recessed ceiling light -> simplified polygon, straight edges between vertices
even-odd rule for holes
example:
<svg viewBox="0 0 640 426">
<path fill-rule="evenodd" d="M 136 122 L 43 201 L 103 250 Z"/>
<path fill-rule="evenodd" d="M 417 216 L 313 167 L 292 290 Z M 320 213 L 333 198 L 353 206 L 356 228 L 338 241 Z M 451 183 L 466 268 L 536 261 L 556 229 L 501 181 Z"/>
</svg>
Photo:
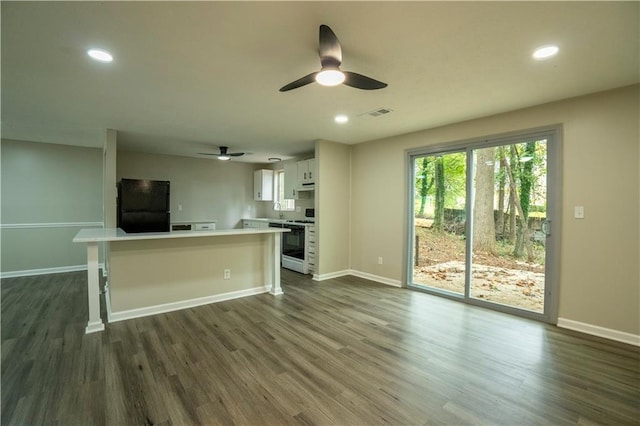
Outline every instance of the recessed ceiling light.
<svg viewBox="0 0 640 426">
<path fill-rule="evenodd" d="M 278 157 L 270 157 L 269 156 L 268 161 L 278 162 L 282 161 L 282 159 Z"/>
<path fill-rule="evenodd" d="M 90 49 L 86 52 L 90 57 L 97 61 L 105 63 L 108 63 L 113 61 L 113 57 L 108 51 L 100 49 Z"/>
<path fill-rule="evenodd" d="M 538 60 L 542 60 L 547 59 L 554 56 L 558 53 L 559 49 L 557 45 L 545 45 L 547 46 L 542 46 L 536 49 L 532 55 L 534 59 Z"/>
<path fill-rule="evenodd" d="M 345 123 L 349 121 L 349 118 L 345 115 L 341 115 L 343 114 L 335 116 L 334 121 L 337 123 L 341 123 L 339 124 Z"/>
</svg>

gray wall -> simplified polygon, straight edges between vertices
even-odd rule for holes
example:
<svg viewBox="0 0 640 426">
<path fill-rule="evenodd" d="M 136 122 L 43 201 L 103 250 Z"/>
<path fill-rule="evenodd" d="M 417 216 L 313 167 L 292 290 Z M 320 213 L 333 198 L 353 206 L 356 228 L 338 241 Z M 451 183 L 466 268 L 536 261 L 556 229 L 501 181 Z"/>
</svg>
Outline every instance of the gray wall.
<svg viewBox="0 0 640 426">
<path fill-rule="evenodd" d="M 352 269 L 399 281 L 403 281 L 406 213 L 406 150 L 533 128 L 563 124 L 563 144 L 561 224 L 554 224 L 554 231 L 561 234 L 559 298 L 559 321 L 595 334 L 605 329 L 612 330 L 632 342 L 640 333 L 640 292 L 638 262 L 640 257 L 639 232 L 639 149 L 640 85 L 618 89 L 399 136 L 359 144 L 352 147 L 352 205 L 351 252 Z M 585 218 L 576 220 L 573 216 L 574 206 L 585 206 Z M 384 265 L 377 265 L 377 256 L 384 256 Z"/>
<path fill-rule="evenodd" d="M 2 276 L 37 274 L 37 273 L 80 269 L 86 267 L 86 252 L 83 244 L 74 244 L 71 240 L 79 230 L 102 222 L 102 149 L 8 140 L 1 140 L 1 252 L 0 256 Z"/>
<path fill-rule="evenodd" d="M 171 222 L 216 221 L 216 229 L 229 229 L 239 226 L 240 220 L 245 217 L 255 217 L 260 202 L 253 201 L 253 176 L 254 164 L 233 162 L 224 162 L 213 159 L 204 159 L 123 151 L 117 153 L 117 180 L 124 178 L 138 179 L 169 180 L 171 184 Z M 178 210 L 178 205 L 182 205 L 182 211 Z"/>
</svg>

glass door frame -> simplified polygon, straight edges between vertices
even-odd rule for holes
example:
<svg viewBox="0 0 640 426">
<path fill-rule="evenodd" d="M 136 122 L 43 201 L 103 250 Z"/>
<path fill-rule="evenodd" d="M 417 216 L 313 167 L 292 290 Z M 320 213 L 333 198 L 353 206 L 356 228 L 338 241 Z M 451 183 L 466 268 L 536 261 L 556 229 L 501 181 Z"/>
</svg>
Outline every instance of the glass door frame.
<svg viewBox="0 0 640 426">
<path fill-rule="evenodd" d="M 448 298 L 502 312 L 549 323 L 556 324 L 558 315 L 558 295 L 560 274 L 559 261 L 561 237 L 562 165 L 562 125 L 544 127 L 483 137 L 407 150 L 405 163 L 406 177 L 406 231 L 404 287 L 414 290 Z M 473 150 L 520 143 L 533 139 L 547 139 L 547 205 L 546 218 L 550 232 L 546 239 L 545 266 L 545 289 L 544 312 L 541 313 L 470 297 L 472 242 L 472 216 L 474 190 L 473 186 L 474 166 Z M 467 214 L 465 225 L 465 287 L 464 295 L 413 284 L 415 227 L 414 226 L 414 198 L 415 190 L 414 167 L 415 160 L 421 157 L 443 155 L 456 152 L 466 152 L 466 196 L 465 207 Z"/>
</svg>

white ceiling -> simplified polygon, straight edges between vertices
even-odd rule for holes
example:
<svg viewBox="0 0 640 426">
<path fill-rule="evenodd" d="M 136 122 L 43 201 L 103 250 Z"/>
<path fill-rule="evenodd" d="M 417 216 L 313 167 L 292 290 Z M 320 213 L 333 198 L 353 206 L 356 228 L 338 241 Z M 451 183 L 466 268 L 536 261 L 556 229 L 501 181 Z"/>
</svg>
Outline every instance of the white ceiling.
<svg viewBox="0 0 640 426">
<path fill-rule="evenodd" d="M 202 151 L 215 152 L 220 145 L 230 146 L 230 151 L 248 151 L 243 161 L 260 162 L 271 156 L 286 158 L 312 150 L 314 140 L 323 139 L 351 144 L 433 127 L 639 82 L 639 2 L 14 2 L 2 1 L 2 138 L 102 147 L 105 128 L 117 129 L 120 149 L 193 156 Z M 330 25 L 343 46 L 343 69 L 364 74 L 390 84 L 385 90 L 365 91 L 343 86 L 328 88 L 313 84 L 281 94 L 279 87 L 320 68 L 317 50 L 319 24 Z M 535 46 L 556 43 L 561 49 L 556 58 L 538 63 L 530 57 Z M 112 51 L 115 61 L 107 65 L 92 61 L 85 53 L 92 46 Z M 394 112 L 373 119 L 359 115 L 385 106 Z M 338 112 L 351 117 L 345 126 L 332 122 Z"/>
</svg>

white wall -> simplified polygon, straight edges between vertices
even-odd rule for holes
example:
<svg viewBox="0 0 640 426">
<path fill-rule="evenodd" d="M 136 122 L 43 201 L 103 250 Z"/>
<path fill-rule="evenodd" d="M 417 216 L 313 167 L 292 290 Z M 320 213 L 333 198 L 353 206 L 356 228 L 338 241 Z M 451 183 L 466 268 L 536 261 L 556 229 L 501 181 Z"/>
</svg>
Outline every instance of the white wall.
<svg viewBox="0 0 640 426">
<path fill-rule="evenodd" d="M 405 157 L 409 149 L 558 124 L 563 125 L 563 186 L 559 297 L 559 318 L 636 335 L 640 335 L 639 212 L 639 133 L 640 101 L 638 85 L 442 127 L 355 145 L 352 150 L 352 221 L 351 256 L 353 269 L 403 282 L 406 208 L 405 189 L 406 182 Z M 574 205 L 585 206 L 585 219 L 577 220 L 572 217 Z M 377 265 L 379 255 L 385 258 L 384 265 Z"/>
<path fill-rule="evenodd" d="M 240 219 L 247 217 L 255 217 L 260 202 L 253 201 L 253 174 L 254 164 L 185 157 L 119 151 L 117 155 L 117 180 L 124 178 L 138 179 L 169 180 L 171 184 L 171 222 L 216 221 L 216 229 L 228 229 L 238 227 Z M 182 212 L 177 206 L 182 205 Z"/>
<path fill-rule="evenodd" d="M 25 275 L 86 268 L 86 251 L 84 245 L 71 243 L 78 230 L 102 222 L 102 149 L 8 140 L 2 140 L 1 173 L 1 217 L 2 223 L 1 248 L 1 276 Z"/>
</svg>

